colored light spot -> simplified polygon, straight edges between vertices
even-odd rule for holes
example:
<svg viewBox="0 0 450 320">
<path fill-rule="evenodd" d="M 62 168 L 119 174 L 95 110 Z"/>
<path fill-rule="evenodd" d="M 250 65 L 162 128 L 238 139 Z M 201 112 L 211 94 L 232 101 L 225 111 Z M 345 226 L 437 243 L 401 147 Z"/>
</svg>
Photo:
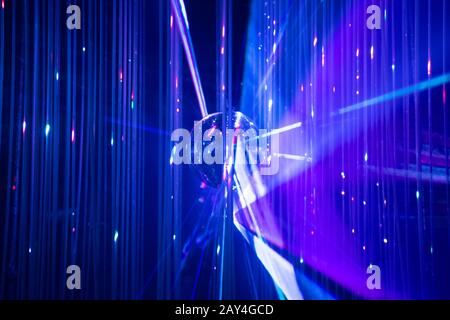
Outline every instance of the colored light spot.
<svg viewBox="0 0 450 320">
<path fill-rule="evenodd" d="M 324 67 L 325 63 L 325 57 L 324 48 L 322 45 L 322 62 L 321 60 L 322 64 L 322 67 Z"/>
</svg>

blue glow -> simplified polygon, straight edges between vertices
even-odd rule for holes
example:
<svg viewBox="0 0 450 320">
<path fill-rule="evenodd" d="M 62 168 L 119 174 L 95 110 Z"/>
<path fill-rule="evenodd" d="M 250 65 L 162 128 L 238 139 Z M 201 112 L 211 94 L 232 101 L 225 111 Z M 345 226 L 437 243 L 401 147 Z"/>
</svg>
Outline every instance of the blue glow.
<svg viewBox="0 0 450 320">
<path fill-rule="evenodd" d="M 342 115 L 349 112 L 355 111 L 375 105 L 381 103 L 393 100 L 403 96 L 411 94 L 417 92 L 436 87 L 449 82 L 450 80 L 450 74 L 447 74 L 428 80 L 419 83 L 405 88 L 382 95 L 359 103 L 355 104 L 339 109 L 338 114 Z"/>
</svg>

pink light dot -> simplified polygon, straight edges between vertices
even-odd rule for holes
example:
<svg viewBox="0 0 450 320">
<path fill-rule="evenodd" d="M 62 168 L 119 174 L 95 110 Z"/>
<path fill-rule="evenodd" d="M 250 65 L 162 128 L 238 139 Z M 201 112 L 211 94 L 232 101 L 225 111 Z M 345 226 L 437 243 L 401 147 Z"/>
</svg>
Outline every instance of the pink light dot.
<svg viewBox="0 0 450 320">
<path fill-rule="evenodd" d="M 75 133 L 74 129 L 72 129 L 71 134 L 71 142 L 74 143 L 75 141 Z"/>
<path fill-rule="evenodd" d="M 313 41 L 313 46 L 316 47 L 318 40 L 316 36 Z"/>
<path fill-rule="evenodd" d="M 12 187 L 13 192 L 14 191 L 16 190 L 16 186 L 14 184 Z"/>
<path fill-rule="evenodd" d="M 173 26 L 173 17 L 171 14 L 170 19 L 170 27 L 172 30 Z"/>
<path fill-rule="evenodd" d="M 428 60 L 427 69 L 428 76 L 429 75 L 431 75 L 431 60 Z"/>
<path fill-rule="evenodd" d="M 6 8 L 5 7 L 5 3 L 4 0 L 2 0 L 2 4 L 0 5 L 2 5 L 2 9 Z"/>
<path fill-rule="evenodd" d="M 224 55 L 224 47 L 221 47 L 221 55 Z"/>
</svg>

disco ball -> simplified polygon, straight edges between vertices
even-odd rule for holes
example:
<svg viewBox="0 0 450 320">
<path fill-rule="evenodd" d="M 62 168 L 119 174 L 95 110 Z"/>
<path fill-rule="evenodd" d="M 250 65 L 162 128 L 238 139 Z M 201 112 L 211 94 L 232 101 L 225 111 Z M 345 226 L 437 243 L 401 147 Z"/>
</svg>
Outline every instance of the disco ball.
<svg viewBox="0 0 450 320">
<path fill-rule="evenodd" d="M 234 152 L 237 145 L 235 142 L 237 137 L 243 132 L 248 132 L 248 130 L 253 129 L 256 134 L 257 128 L 245 115 L 240 112 L 233 112 L 224 117 L 223 113 L 217 113 L 211 114 L 196 123 L 193 129 L 194 135 L 196 130 L 201 130 L 202 134 L 207 133 L 209 129 L 218 130 L 222 133 L 222 138 L 226 145 L 232 145 L 233 150 L 227 150 Z M 221 163 L 206 164 L 203 158 L 201 164 L 193 164 L 200 175 L 202 180 L 208 185 L 212 187 L 219 187 L 222 183 L 224 175 L 224 163 L 231 163 L 232 167 L 234 165 L 230 159 L 231 152 L 227 152 L 223 149 L 222 159 Z M 213 142 L 202 139 L 201 145 L 202 153 Z M 191 159 L 195 159 L 196 154 L 200 151 L 195 148 L 191 148 L 193 154 Z M 229 144 L 226 137 L 231 135 L 234 139 L 233 143 Z M 223 132 L 224 124 L 229 133 Z"/>
</svg>

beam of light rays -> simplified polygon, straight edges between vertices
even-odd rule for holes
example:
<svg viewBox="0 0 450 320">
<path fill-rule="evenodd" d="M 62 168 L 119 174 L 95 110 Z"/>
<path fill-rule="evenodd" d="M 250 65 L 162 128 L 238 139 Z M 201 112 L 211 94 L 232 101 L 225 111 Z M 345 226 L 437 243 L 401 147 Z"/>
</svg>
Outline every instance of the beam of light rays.
<svg viewBox="0 0 450 320">
<path fill-rule="evenodd" d="M 176 20 L 179 32 L 183 45 L 187 61 L 191 75 L 194 86 L 200 109 L 202 117 L 204 117 L 208 114 L 204 95 L 195 55 L 193 46 L 189 31 L 189 26 L 185 8 L 183 0 L 171 0 L 172 9 L 175 15 L 175 20 Z"/>
<path fill-rule="evenodd" d="M 359 110 L 375 105 L 397 99 L 398 98 L 418 92 L 433 88 L 450 82 L 450 74 L 446 74 L 421 82 L 411 86 L 387 93 L 349 106 L 341 108 L 337 112 L 338 115 L 342 115 L 351 112 Z"/>
<path fill-rule="evenodd" d="M 293 300 L 303 300 L 304 298 L 298 286 L 293 265 L 266 244 L 258 237 L 254 236 L 253 239 L 254 248 L 257 255 L 260 260 L 272 277 L 274 281 L 288 299 Z"/>
<path fill-rule="evenodd" d="M 359 32 L 358 25 L 364 25 L 364 16 L 360 15 L 362 5 L 353 3 L 348 9 L 342 6 L 337 14 L 333 3 L 311 1 L 309 12 L 319 9 L 327 18 L 306 15 L 303 25 L 310 27 L 310 39 L 301 39 L 307 46 L 284 43 L 284 48 L 267 30 L 268 25 L 266 20 L 283 11 L 288 6 L 285 1 L 272 6 L 255 5 L 255 16 L 250 19 L 249 32 L 241 109 L 254 119 L 257 126 L 271 129 L 284 124 L 302 120 L 304 125 L 299 131 L 291 125 L 275 130 L 262 137 L 293 131 L 280 136 L 284 150 L 272 155 L 284 159 L 277 176 L 265 178 L 270 196 L 258 197 L 251 193 L 239 193 L 243 209 L 237 215 L 242 223 L 238 229 L 262 235 L 263 239 L 274 245 L 272 234 L 278 226 L 268 226 L 264 219 L 272 214 L 278 217 L 289 216 L 279 224 L 289 231 L 282 234 L 283 245 L 292 246 L 284 251 L 293 253 L 306 265 L 337 282 L 355 294 L 360 294 L 365 290 L 359 270 L 365 270 L 365 263 L 372 263 L 378 249 L 388 252 L 394 240 L 390 230 L 379 231 L 380 239 L 368 239 L 366 234 L 382 227 L 398 230 L 383 217 L 376 223 L 365 216 L 377 209 L 376 199 L 359 186 L 372 183 L 366 176 L 361 178 L 361 170 L 367 170 L 367 166 L 373 163 L 384 165 L 391 163 L 391 147 L 385 147 L 378 141 L 391 137 L 380 129 L 396 130 L 390 121 L 401 122 L 397 116 L 400 110 L 390 110 L 383 118 L 377 115 L 366 119 L 361 116 L 337 118 L 332 115 L 354 111 L 338 107 L 349 105 L 361 109 L 374 104 L 387 101 L 448 82 L 448 78 L 437 78 L 405 89 L 401 88 L 423 80 L 411 80 L 408 56 L 421 55 L 420 45 L 412 48 L 406 46 L 407 40 L 392 43 L 392 57 L 389 56 L 391 45 L 376 38 L 366 41 L 366 32 Z M 386 4 L 385 16 L 389 18 L 386 34 L 390 34 L 393 17 L 409 11 Z M 283 39 L 299 39 L 300 26 L 288 26 Z M 354 105 L 357 94 L 363 100 L 391 91 L 395 92 L 365 103 Z M 400 35 L 412 34 L 407 27 L 399 27 L 391 36 L 401 39 Z M 396 213 L 381 200 L 383 215 L 390 216 Z M 416 69 L 430 70 L 423 58 L 422 65 L 417 62 Z M 396 282 L 389 279 L 390 288 L 383 291 L 387 298 L 393 290 L 392 284 Z M 274 212 L 260 209 L 265 199 Z M 293 223 L 298 219 L 309 225 L 307 231 L 301 223 Z M 325 19 L 323 27 L 317 27 L 317 20 Z M 282 195 L 293 193 L 298 201 Z M 309 160 L 302 149 L 315 156 Z M 409 126 L 406 115 L 401 125 Z M 342 248 L 346 258 L 337 256 Z M 406 53 L 403 60 L 399 54 L 403 49 Z M 360 296 L 373 298 L 372 292 Z M 438 75 L 446 72 L 439 72 L 438 66 L 433 72 Z M 401 288 L 400 295 L 407 296 L 407 292 Z M 309 226 L 314 226 L 314 234 L 310 233 Z M 421 202 L 426 192 L 420 191 Z M 279 208 L 287 202 L 288 209 Z M 393 187 L 387 187 L 384 180 L 385 188 L 391 192 Z M 336 31 L 326 29 L 336 25 Z M 382 190 L 380 181 L 376 190 Z M 385 263 L 386 259 L 379 259 L 379 263 Z M 411 101 L 404 104 L 405 109 Z M 319 211 L 325 215 L 316 215 Z"/>
<path fill-rule="evenodd" d="M 302 126 L 302 122 L 298 122 L 276 129 L 272 130 L 268 132 L 250 139 L 250 141 L 264 138 L 269 137 L 274 135 L 278 135 L 283 133 L 288 132 L 301 127 Z"/>
<path fill-rule="evenodd" d="M 124 121 L 119 119 L 109 117 L 105 119 L 111 123 L 116 125 L 120 125 L 129 128 L 135 129 L 154 134 L 162 136 L 170 137 L 170 133 L 166 130 L 162 130 L 158 128 L 136 123 L 124 123 Z"/>
<path fill-rule="evenodd" d="M 272 51 L 271 55 L 267 58 L 269 62 L 269 67 L 265 74 L 260 82 L 257 95 L 259 96 L 261 93 L 268 80 L 269 80 L 272 75 L 273 69 L 279 56 L 278 54 L 277 56 L 277 48 L 279 47 L 285 33 L 285 31 L 289 21 L 289 14 L 291 10 L 289 9 L 288 9 L 284 19 L 283 18 L 283 23 L 280 27 L 279 31 L 275 40 L 272 46 Z M 275 21 L 277 20 L 272 20 Z"/>
<path fill-rule="evenodd" d="M 291 160 L 302 161 L 311 162 L 312 160 L 312 158 L 307 156 L 295 155 L 291 154 L 277 153 L 273 153 L 272 156 L 276 156 L 280 158 Z"/>
</svg>

